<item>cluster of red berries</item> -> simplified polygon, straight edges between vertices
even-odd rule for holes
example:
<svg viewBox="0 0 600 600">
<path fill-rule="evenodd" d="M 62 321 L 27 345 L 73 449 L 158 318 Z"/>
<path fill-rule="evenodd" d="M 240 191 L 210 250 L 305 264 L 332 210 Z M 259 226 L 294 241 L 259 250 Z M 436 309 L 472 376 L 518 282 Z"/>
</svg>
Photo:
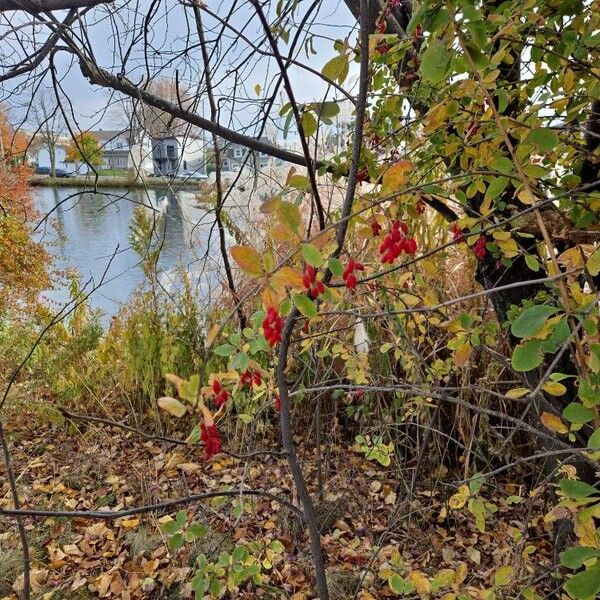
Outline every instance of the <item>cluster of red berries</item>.
<svg viewBox="0 0 600 600">
<path fill-rule="evenodd" d="M 261 373 L 257 370 L 253 370 L 248 369 L 240 376 L 240 381 L 242 385 L 248 385 L 251 389 L 253 385 L 260 386 L 262 382 Z"/>
<path fill-rule="evenodd" d="M 406 224 L 396 220 L 393 223 L 392 229 L 385 237 L 379 249 L 382 263 L 387 263 L 391 264 L 399 257 L 402 252 L 412 255 L 414 255 L 417 249 L 417 244 L 415 239 L 408 236 L 408 228 Z"/>
<path fill-rule="evenodd" d="M 324 284 L 319 279 L 317 282 L 317 272 L 315 268 L 311 265 L 305 265 L 304 269 L 303 280 L 304 287 L 308 290 L 308 294 L 310 298 L 315 299 L 321 294 L 324 293 L 325 289 Z"/>
<path fill-rule="evenodd" d="M 262 324 L 264 336 L 271 347 L 273 347 L 279 342 L 281 342 L 281 333 L 284 323 L 283 319 L 275 308 L 269 307 L 265 318 Z"/>
<path fill-rule="evenodd" d="M 481 235 L 476 242 L 473 247 L 473 251 L 475 255 L 479 260 L 483 260 L 485 258 L 487 251 L 486 244 L 487 246 L 487 239 L 485 235 Z"/>
<path fill-rule="evenodd" d="M 484 235 L 482 233 L 475 243 L 472 248 L 473 252 L 478 259 L 482 260 L 486 257 L 487 251 L 487 237 Z M 455 223 L 453 223 L 450 228 L 453 235 L 454 242 L 459 243 L 465 241 L 465 235 L 462 229 Z"/>
<path fill-rule="evenodd" d="M 207 460 L 220 452 L 222 447 L 220 437 L 217 429 L 215 425 L 209 425 L 201 424 L 201 438 L 204 443 L 205 455 Z"/>
<path fill-rule="evenodd" d="M 225 389 L 217 379 L 214 379 L 212 385 L 212 392 L 213 390 L 215 404 L 219 407 L 226 403 L 230 396 L 229 391 Z"/>
<path fill-rule="evenodd" d="M 348 289 L 356 289 L 357 279 L 355 275 L 354 276 L 354 271 L 364 271 L 364 266 L 360 263 L 354 260 L 355 259 L 350 259 L 343 273 L 343 278 Z"/>
</svg>

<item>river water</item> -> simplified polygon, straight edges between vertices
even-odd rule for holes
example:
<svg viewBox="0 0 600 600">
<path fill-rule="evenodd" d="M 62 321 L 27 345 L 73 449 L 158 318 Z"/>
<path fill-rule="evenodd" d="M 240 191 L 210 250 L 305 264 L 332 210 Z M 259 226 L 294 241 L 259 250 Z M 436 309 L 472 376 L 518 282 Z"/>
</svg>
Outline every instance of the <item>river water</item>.
<svg viewBox="0 0 600 600">
<path fill-rule="evenodd" d="M 132 292 L 143 284 L 144 276 L 139 257 L 130 245 L 130 226 L 136 205 L 144 206 L 149 215 L 156 219 L 157 228 L 162 244 L 158 267 L 161 274 L 159 280 L 167 291 L 175 289 L 181 268 L 190 275 L 196 294 L 201 297 L 208 297 L 218 286 L 218 251 L 209 248 L 218 248 L 212 215 L 198 207 L 195 192 L 185 191 L 103 189 L 98 193 L 83 192 L 79 189 L 66 187 L 41 187 L 35 189 L 36 204 L 41 214 L 49 217 L 38 225 L 38 239 L 43 240 L 55 258 L 54 265 L 61 269 L 76 269 L 80 274 L 81 283 L 90 287 L 98 284 L 104 275 L 105 283 L 90 296 L 91 305 L 102 312 L 102 320 L 105 324 L 131 296 Z M 45 294 L 45 299 L 57 308 L 69 301 L 69 286 L 64 282 Z"/>
</svg>

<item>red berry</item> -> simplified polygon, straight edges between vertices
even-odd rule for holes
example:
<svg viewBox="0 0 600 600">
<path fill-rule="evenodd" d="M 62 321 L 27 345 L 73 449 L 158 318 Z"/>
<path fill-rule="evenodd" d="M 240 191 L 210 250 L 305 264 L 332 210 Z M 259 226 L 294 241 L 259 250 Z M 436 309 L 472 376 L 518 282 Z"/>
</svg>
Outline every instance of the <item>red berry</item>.
<svg viewBox="0 0 600 600">
<path fill-rule="evenodd" d="M 373 220 L 371 223 L 371 227 L 373 235 L 373 236 L 377 237 L 380 234 L 382 227 L 377 221 Z"/>
<path fill-rule="evenodd" d="M 221 451 L 221 441 L 217 429 L 215 425 L 209 425 L 201 424 L 201 439 L 203 440 L 205 447 L 205 455 L 207 460 Z"/>
<path fill-rule="evenodd" d="M 353 274 L 349 274 L 346 279 L 346 287 L 349 289 L 355 289 L 357 284 L 357 280 L 356 278 Z"/>
<path fill-rule="evenodd" d="M 281 333 L 284 321 L 275 308 L 269 307 L 267 314 L 263 322 L 263 333 L 265 338 L 271 347 L 274 347 L 277 343 L 281 341 Z"/>
<path fill-rule="evenodd" d="M 481 235 L 476 242 L 473 247 L 473 251 L 476 256 L 479 260 L 483 260 L 485 258 L 487 251 L 486 245 L 487 243 L 487 239 L 485 235 Z"/>
<path fill-rule="evenodd" d="M 274 406 L 277 411 L 280 411 L 281 409 L 281 400 L 279 395 L 276 395 L 274 399 Z"/>
</svg>

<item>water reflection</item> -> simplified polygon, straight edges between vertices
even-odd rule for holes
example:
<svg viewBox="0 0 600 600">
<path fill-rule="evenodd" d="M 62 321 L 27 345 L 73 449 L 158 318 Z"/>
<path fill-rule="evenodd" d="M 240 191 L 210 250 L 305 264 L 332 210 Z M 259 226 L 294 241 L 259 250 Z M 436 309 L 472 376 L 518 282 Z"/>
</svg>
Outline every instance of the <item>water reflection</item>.
<svg viewBox="0 0 600 600">
<path fill-rule="evenodd" d="M 82 282 L 99 282 L 110 262 L 104 285 L 91 298 L 92 305 L 102 310 L 105 322 L 144 280 L 139 258 L 130 245 L 130 227 L 135 207 L 141 204 L 154 217 L 161 242 L 161 250 L 158 268 L 162 272 L 161 281 L 172 290 L 180 267 L 190 274 L 199 295 L 207 296 L 217 283 L 218 258 L 208 251 L 210 230 L 213 219 L 197 207 L 194 193 L 185 191 L 105 189 L 98 193 L 83 192 L 76 188 L 56 188 L 40 188 L 36 190 L 37 206 L 43 214 L 50 214 L 48 220 L 40 227 L 39 238 L 45 241 L 56 258 L 56 266 L 60 268 L 73 268 L 80 272 Z M 63 284 L 46 294 L 48 301 L 62 304 L 69 300 L 68 288 Z M 207 253 L 208 263 L 201 258 Z"/>
</svg>

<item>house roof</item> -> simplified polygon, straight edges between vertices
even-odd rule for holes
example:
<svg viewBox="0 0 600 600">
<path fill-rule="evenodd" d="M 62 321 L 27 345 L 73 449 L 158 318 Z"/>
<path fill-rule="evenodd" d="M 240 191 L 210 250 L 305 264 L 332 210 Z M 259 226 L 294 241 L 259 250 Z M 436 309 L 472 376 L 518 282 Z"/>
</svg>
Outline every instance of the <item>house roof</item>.
<svg viewBox="0 0 600 600">
<path fill-rule="evenodd" d="M 90 132 L 101 142 L 106 142 L 114 140 L 120 138 L 126 138 L 128 139 L 131 133 L 129 129 L 117 130 L 106 130 L 100 129 L 98 130 L 91 130 Z"/>
</svg>

